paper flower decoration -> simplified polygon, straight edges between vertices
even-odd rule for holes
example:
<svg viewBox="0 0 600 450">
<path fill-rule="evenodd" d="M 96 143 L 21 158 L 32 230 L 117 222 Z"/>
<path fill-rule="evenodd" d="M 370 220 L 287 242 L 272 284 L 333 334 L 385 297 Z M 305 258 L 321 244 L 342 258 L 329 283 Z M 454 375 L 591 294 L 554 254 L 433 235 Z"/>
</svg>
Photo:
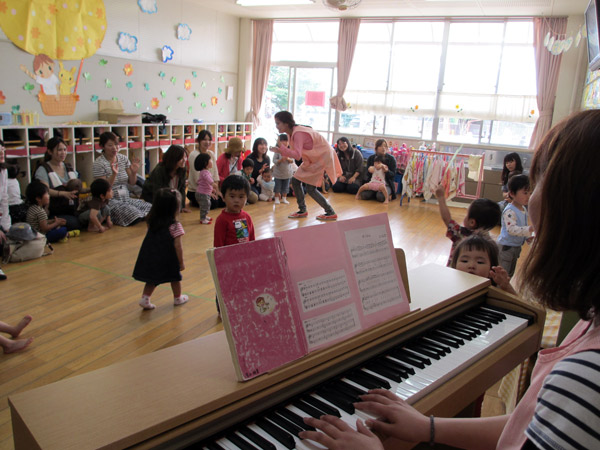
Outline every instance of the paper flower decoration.
<svg viewBox="0 0 600 450">
<path fill-rule="evenodd" d="M 186 24 L 182 23 L 180 23 L 177 28 L 177 38 L 181 40 L 189 40 L 191 36 L 192 31 L 190 27 Z"/>
<path fill-rule="evenodd" d="M 6 98 L 4 94 L 3 95 L 3 91 L 0 91 L 0 105 L 3 104 L 5 104 Z"/>
<path fill-rule="evenodd" d="M 142 12 L 150 14 L 156 13 L 158 9 L 157 8 L 157 0 L 138 0 L 138 5 Z"/>
<path fill-rule="evenodd" d="M 531 118 L 536 114 L 536 112 L 533 108 L 529 113 L 528 117 Z"/>
<path fill-rule="evenodd" d="M 162 62 L 165 63 L 173 59 L 174 51 L 170 46 L 166 45 L 162 47 Z"/>
<path fill-rule="evenodd" d="M 160 94 L 162 98 L 166 98 L 166 90 L 165 92 L 164 90 L 160 92 Z"/>
<path fill-rule="evenodd" d="M 185 80 L 184 84 L 184 88 L 187 90 L 190 90 L 191 88 L 191 81 L 189 80 Z"/>
<path fill-rule="evenodd" d="M 92 102 L 96 102 L 97 101 L 99 97 L 97 95 L 93 95 L 90 97 L 90 101 Z"/>
<path fill-rule="evenodd" d="M 462 112 L 463 108 L 461 107 L 459 107 L 461 106 L 457 104 L 455 107 L 457 113 L 458 113 Z"/>
<path fill-rule="evenodd" d="M 175 85 L 177 80 L 176 77 L 171 77 L 171 79 L 170 80 L 173 85 Z"/>
<path fill-rule="evenodd" d="M 144 89 L 147 91 L 151 90 L 150 89 L 150 87 L 148 83 L 144 83 Z"/>
<path fill-rule="evenodd" d="M 106 88 L 112 88 L 112 81 L 109 79 L 105 79 L 105 84 Z"/>
<path fill-rule="evenodd" d="M 156 109 L 158 108 L 160 103 L 158 98 L 154 97 L 151 101 L 151 107 L 152 109 Z"/>
<path fill-rule="evenodd" d="M 218 98 L 215 96 L 214 95 L 211 99 L 211 103 L 213 106 L 217 105 L 218 101 Z"/>
<path fill-rule="evenodd" d="M 138 41 L 137 37 L 124 32 L 120 32 L 117 43 L 121 51 L 131 53 L 135 52 L 137 49 L 137 45 Z"/>
<path fill-rule="evenodd" d="M 133 67 L 130 63 L 126 63 L 123 69 L 123 70 L 126 76 L 131 76 L 133 73 Z"/>
<path fill-rule="evenodd" d="M 126 84 L 126 86 L 129 90 L 130 89 L 133 87 L 133 83 L 130 81 L 129 80 Z"/>
<path fill-rule="evenodd" d="M 98 62 L 100 66 L 106 66 L 108 62 L 108 61 L 104 59 L 100 59 L 99 62 Z"/>
<path fill-rule="evenodd" d="M 91 79 L 91 74 L 88 72 L 84 72 L 82 75 L 85 80 L 86 81 L 90 81 Z"/>
<path fill-rule="evenodd" d="M 134 104 L 134 105 L 136 109 L 140 109 L 142 105 L 141 102 L 137 101 Z"/>
<path fill-rule="evenodd" d="M 158 74 L 161 79 L 165 79 L 164 78 L 166 74 L 162 71 L 160 71 L 159 74 Z"/>
<path fill-rule="evenodd" d="M 410 107 L 411 112 L 416 112 L 419 108 L 419 106 L 417 105 L 413 106 Z"/>
</svg>

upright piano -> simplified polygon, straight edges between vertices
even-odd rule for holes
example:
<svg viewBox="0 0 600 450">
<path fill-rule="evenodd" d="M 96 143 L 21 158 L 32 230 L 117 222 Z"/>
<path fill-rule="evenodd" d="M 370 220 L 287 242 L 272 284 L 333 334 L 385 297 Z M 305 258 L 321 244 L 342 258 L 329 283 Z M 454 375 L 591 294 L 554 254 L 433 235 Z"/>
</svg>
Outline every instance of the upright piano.
<svg viewBox="0 0 600 450">
<path fill-rule="evenodd" d="M 237 448 L 236 440 L 241 439 L 240 448 L 315 448 L 294 436 L 297 417 L 334 410 L 350 423 L 355 420 L 348 398 L 379 384 L 396 392 L 423 413 L 449 417 L 456 415 L 513 368 L 539 349 L 545 314 L 540 308 L 525 303 L 491 286 L 488 280 L 441 266 L 429 265 L 408 272 L 412 300 L 410 312 L 327 349 L 316 352 L 277 370 L 243 383 L 237 381 L 225 335 L 220 332 L 9 397 L 15 446 L 16 450 L 51 449 L 115 449 L 184 448 L 202 443 L 208 448 Z"/>
</svg>

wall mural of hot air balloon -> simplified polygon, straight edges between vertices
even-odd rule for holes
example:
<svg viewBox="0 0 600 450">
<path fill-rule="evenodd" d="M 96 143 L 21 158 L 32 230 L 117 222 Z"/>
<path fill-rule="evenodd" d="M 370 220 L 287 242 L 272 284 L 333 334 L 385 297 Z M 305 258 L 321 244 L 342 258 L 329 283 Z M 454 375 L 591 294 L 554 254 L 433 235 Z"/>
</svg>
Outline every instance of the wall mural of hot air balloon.
<svg viewBox="0 0 600 450">
<path fill-rule="evenodd" d="M 0 0 L 0 26 L 9 39 L 18 47 L 34 56 L 31 70 L 22 64 L 21 69 L 39 85 L 38 99 L 44 114 L 51 116 L 73 114 L 79 99 L 77 92 L 84 59 L 94 54 L 101 46 L 107 27 L 105 6 L 102 0 Z M 80 60 L 79 69 L 75 75 L 76 67 L 66 68 L 62 62 L 58 61 L 59 69 L 57 73 L 55 60 Z"/>
</svg>

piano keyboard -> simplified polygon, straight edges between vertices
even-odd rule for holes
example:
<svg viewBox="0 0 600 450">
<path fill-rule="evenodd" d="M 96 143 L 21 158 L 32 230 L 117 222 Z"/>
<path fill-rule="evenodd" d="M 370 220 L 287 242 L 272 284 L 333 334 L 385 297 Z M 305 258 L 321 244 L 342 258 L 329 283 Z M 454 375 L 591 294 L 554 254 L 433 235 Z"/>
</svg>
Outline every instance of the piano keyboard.
<svg viewBox="0 0 600 450">
<path fill-rule="evenodd" d="M 340 417 L 354 429 L 357 418 L 366 419 L 371 417 L 366 413 L 354 409 L 353 403 L 359 401 L 359 396 L 374 388 L 387 389 L 412 404 L 439 387 L 447 381 L 521 331 L 531 323 L 533 317 L 482 304 L 445 321 L 434 327 L 335 377 L 290 400 L 263 413 L 260 417 L 230 429 L 203 443 L 203 448 L 234 450 L 316 449 L 322 447 L 317 444 L 299 439 L 297 434 L 304 429 L 309 429 L 302 418 L 308 416 L 318 417 L 324 414 L 332 414 Z"/>
</svg>

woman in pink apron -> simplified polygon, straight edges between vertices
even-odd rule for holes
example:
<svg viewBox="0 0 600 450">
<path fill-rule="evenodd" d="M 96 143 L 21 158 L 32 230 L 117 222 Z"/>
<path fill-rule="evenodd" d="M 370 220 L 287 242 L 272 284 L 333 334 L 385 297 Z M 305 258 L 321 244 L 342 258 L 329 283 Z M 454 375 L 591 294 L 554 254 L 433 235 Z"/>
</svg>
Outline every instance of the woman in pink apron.
<svg viewBox="0 0 600 450">
<path fill-rule="evenodd" d="M 331 180 L 336 180 L 343 173 L 339 161 L 333 148 L 318 132 L 309 127 L 297 125 L 291 113 L 287 111 L 280 111 L 274 115 L 277 130 L 281 133 L 285 133 L 290 137 L 289 142 L 290 148 L 282 146 L 278 147 L 271 147 L 271 151 L 278 153 L 284 156 L 291 157 L 297 160 L 302 159 L 302 163 L 293 176 L 291 182 L 298 205 L 298 211 L 288 216 L 290 218 L 302 218 L 308 216 L 302 184 L 305 183 L 307 192 L 324 210 L 324 214 L 317 216 L 318 221 L 337 220 L 337 215 L 329 203 L 317 189 L 322 183 L 325 172 Z"/>
<path fill-rule="evenodd" d="M 600 266 L 600 235 L 594 213 L 597 208 L 596 194 L 600 189 L 600 178 L 596 172 L 600 162 L 600 110 L 588 110 L 574 114 L 551 129 L 537 148 L 530 171 L 534 191 L 529 202 L 529 213 L 537 235 L 521 272 L 522 285 L 544 306 L 555 310 L 576 312 L 581 319 L 558 347 L 541 350 L 532 374 L 530 386 L 512 414 L 482 418 L 436 418 L 422 414 L 388 390 L 371 390 L 355 407 L 380 419 L 362 422 L 358 419 L 356 431 L 338 417 L 306 418 L 305 423 L 323 431 L 302 431 L 298 437 L 317 441 L 329 449 L 355 448 L 383 449 L 382 443 L 374 433 L 404 441 L 438 443 L 466 449 L 600 449 L 600 284 L 597 277 Z"/>
</svg>

